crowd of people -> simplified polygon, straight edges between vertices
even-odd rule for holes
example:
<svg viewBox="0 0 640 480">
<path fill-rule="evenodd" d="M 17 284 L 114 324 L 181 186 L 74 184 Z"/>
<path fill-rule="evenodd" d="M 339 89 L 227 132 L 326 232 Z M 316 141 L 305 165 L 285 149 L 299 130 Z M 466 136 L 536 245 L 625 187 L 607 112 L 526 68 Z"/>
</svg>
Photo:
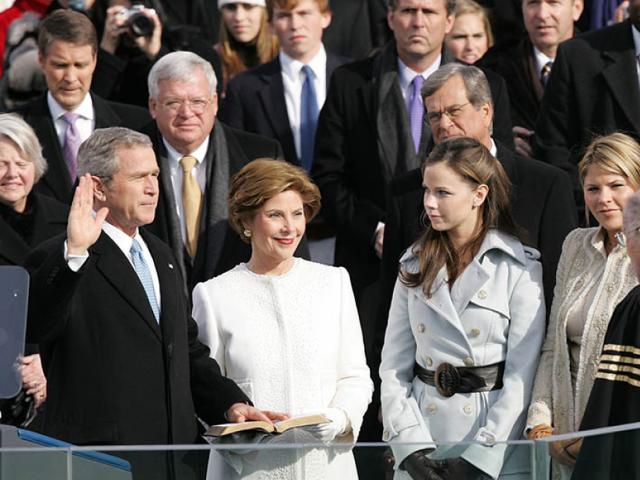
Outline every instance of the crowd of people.
<svg viewBox="0 0 640 480">
<path fill-rule="evenodd" d="M 249 452 L 231 457 L 212 452 L 207 462 L 179 451 L 145 456 L 121 452 L 133 465 L 133 479 L 356 479 L 464 479 L 529 478 L 532 469 L 530 452 L 503 443 L 637 421 L 640 345 L 636 324 L 640 267 L 640 69 L 640 0 L 629 0 L 616 9 L 597 0 L 528 0 L 488 3 L 468 0 L 232 0 L 176 2 L 21 0 L 0 16 L 5 38 L 0 121 L 0 265 L 21 265 L 31 274 L 25 355 L 15 363 L 23 388 L 16 397 L 2 401 L 0 420 L 79 445 L 162 445 L 199 443 L 205 426 L 259 420 L 271 423 L 302 414 L 323 414 L 325 422 L 291 431 L 292 442 L 327 447 Z M 549 442 L 552 478 L 620 478 L 614 439 L 607 445 L 565 437 Z M 388 442 L 388 452 L 348 449 L 357 441 Z M 450 449 L 446 444 L 467 441 L 465 448 Z"/>
</svg>

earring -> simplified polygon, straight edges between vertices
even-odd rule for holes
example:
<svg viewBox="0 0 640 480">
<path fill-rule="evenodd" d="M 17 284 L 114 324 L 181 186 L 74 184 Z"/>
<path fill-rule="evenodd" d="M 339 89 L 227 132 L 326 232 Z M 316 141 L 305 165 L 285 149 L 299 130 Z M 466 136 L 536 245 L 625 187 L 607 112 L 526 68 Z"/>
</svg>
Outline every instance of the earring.
<svg viewBox="0 0 640 480">
<path fill-rule="evenodd" d="M 249 229 L 244 229 L 243 233 L 245 237 L 250 238 L 251 238 L 252 233 L 251 232 Z"/>
</svg>

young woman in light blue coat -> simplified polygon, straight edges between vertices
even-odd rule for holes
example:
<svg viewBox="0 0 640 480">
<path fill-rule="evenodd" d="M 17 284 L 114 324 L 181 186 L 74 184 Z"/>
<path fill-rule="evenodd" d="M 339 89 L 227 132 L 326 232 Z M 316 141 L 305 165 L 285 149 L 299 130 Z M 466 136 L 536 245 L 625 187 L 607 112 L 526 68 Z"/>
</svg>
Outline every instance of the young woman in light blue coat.
<svg viewBox="0 0 640 480">
<path fill-rule="evenodd" d="M 481 143 L 468 138 L 458 138 L 437 145 L 423 166 L 424 206 L 429 222 L 424 234 L 403 256 L 391 306 L 380 367 L 384 439 L 391 442 L 396 462 L 396 478 L 481 479 L 509 476 L 527 478 L 530 456 L 522 449 L 509 449 L 499 442 L 521 438 L 524 420 L 545 328 L 545 313 L 538 251 L 522 246 L 509 210 L 509 182 L 500 164 Z M 475 443 L 448 447 L 438 444 L 462 441 Z"/>
</svg>

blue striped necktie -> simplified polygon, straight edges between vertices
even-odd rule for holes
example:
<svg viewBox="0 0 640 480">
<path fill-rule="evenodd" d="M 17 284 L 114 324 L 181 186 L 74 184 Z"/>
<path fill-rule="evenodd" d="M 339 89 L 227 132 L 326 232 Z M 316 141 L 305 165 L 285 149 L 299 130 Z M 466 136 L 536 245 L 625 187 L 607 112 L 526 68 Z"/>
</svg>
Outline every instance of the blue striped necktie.
<svg viewBox="0 0 640 480">
<path fill-rule="evenodd" d="M 130 251 L 134 268 L 135 271 L 139 278 L 147 296 L 148 300 L 157 322 L 159 323 L 160 315 L 160 309 L 156 297 L 151 274 L 142 254 L 141 244 L 134 238 L 132 244 Z"/>
<path fill-rule="evenodd" d="M 319 110 L 313 76 L 313 72 L 308 65 L 303 65 L 302 70 L 305 76 L 301 92 L 301 116 L 300 120 L 301 160 L 302 167 L 307 171 L 311 170 L 313 160 L 314 150 L 315 136 Z"/>
</svg>

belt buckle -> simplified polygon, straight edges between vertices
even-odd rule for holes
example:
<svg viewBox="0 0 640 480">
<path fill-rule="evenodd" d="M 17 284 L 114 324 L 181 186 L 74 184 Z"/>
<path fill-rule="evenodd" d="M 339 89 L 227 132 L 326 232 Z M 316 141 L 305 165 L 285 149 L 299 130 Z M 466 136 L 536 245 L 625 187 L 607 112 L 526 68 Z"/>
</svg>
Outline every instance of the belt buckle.
<svg viewBox="0 0 640 480">
<path fill-rule="evenodd" d="M 434 377 L 434 383 L 437 390 L 443 397 L 451 397 L 457 392 L 460 385 L 460 375 L 456 367 L 448 363 L 442 363 L 436 369 Z"/>
</svg>

